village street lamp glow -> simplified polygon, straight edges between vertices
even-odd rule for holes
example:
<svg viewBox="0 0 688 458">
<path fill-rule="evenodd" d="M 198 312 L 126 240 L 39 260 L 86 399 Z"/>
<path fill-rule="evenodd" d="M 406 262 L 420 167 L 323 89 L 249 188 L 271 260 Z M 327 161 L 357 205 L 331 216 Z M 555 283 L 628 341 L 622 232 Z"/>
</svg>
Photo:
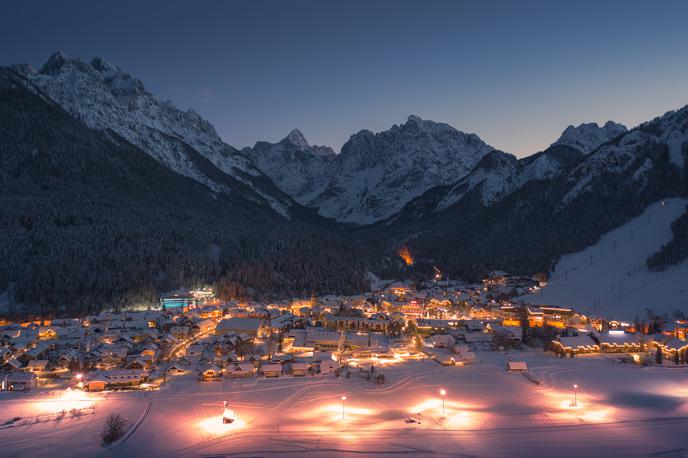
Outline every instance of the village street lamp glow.
<svg viewBox="0 0 688 458">
<path fill-rule="evenodd" d="M 440 389 L 440 394 L 442 398 L 442 412 L 444 415 L 445 411 L 445 400 L 446 390 L 444 389 Z"/>
<path fill-rule="evenodd" d="M 234 422 L 236 418 L 236 414 L 235 413 L 228 405 L 227 401 L 224 401 L 224 403 L 223 408 L 224 406 L 222 421 L 225 424 L 230 424 Z"/>
<path fill-rule="evenodd" d="M 69 388 L 65 390 L 58 396 L 44 400 L 39 401 L 39 404 L 43 412 L 56 412 L 78 410 L 94 407 L 96 398 L 92 398 L 88 393 L 84 393 Z"/>
</svg>

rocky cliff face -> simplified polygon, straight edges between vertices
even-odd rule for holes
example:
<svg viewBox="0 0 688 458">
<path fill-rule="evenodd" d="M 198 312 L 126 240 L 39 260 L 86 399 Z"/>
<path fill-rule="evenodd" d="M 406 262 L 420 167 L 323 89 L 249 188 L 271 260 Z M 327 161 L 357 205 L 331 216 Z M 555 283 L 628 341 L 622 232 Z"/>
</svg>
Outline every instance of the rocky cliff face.
<svg viewBox="0 0 688 458">
<path fill-rule="evenodd" d="M 280 189 L 302 204 L 306 204 L 321 192 L 331 178 L 333 173 L 336 156 L 331 148 L 324 146 L 310 145 L 302 133 L 295 129 L 286 137 L 278 143 L 259 142 L 252 148 L 243 149 L 242 153 L 252 160 L 256 167 L 272 179 Z"/>
<path fill-rule="evenodd" d="M 624 125 L 616 123 L 612 121 L 608 121 L 601 127 L 596 123 L 583 123 L 576 127 L 572 126 L 568 126 L 557 141 L 552 144 L 552 146 L 559 145 L 565 145 L 577 149 L 585 154 L 589 154 L 603 144 L 622 134 L 626 133 L 627 129 Z"/>
<path fill-rule="evenodd" d="M 406 123 L 377 134 L 366 130 L 353 135 L 343 147 L 334 164 L 329 182 L 320 194 L 308 203 L 312 206 L 317 207 L 321 215 L 333 218 L 339 221 L 361 224 L 371 223 L 393 216 L 408 202 L 433 187 L 453 183 L 467 174 L 493 148 L 485 143 L 476 135 L 463 133 L 446 124 L 423 120 L 416 116 L 410 116 Z"/>
</svg>

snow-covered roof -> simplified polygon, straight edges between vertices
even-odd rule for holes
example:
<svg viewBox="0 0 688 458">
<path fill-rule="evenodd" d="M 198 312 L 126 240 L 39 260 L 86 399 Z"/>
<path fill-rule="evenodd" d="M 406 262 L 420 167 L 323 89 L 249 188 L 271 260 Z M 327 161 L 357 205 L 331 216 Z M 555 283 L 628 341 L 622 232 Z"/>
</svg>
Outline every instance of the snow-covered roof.
<svg viewBox="0 0 688 458">
<path fill-rule="evenodd" d="M 590 347 L 597 346 L 597 344 L 590 336 L 586 335 L 578 335 L 580 336 L 575 336 L 561 337 L 558 339 L 562 346 L 569 348 Z"/>
<path fill-rule="evenodd" d="M 493 338 L 491 334 L 479 332 L 469 332 L 464 334 L 464 339 L 465 337 L 466 342 L 470 343 L 479 342 L 491 342 Z"/>
<path fill-rule="evenodd" d="M 264 372 L 269 371 L 271 372 L 276 371 L 280 371 L 283 369 L 282 368 L 281 364 L 263 364 L 262 367 L 262 369 Z"/>
<path fill-rule="evenodd" d="M 491 325 L 492 329 L 494 333 L 498 334 L 507 335 L 520 339 L 522 338 L 522 328 L 519 326 L 511 326 L 495 325 Z"/>
<path fill-rule="evenodd" d="M 217 330 L 231 330 L 250 331 L 257 332 L 260 328 L 261 324 L 261 320 L 252 318 L 241 318 L 233 317 L 231 318 L 227 318 L 220 321 L 217 326 Z"/>
<path fill-rule="evenodd" d="M 639 343 L 639 339 L 637 335 L 628 333 L 601 333 L 596 336 L 600 344 L 604 343 L 612 345 L 613 344 L 619 345 L 628 344 L 635 344 Z"/>
<path fill-rule="evenodd" d="M 524 371 L 528 369 L 526 364 L 525 362 L 513 361 L 509 361 L 508 364 L 508 368 L 509 370 L 518 371 Z"/>
<path fill-rule="evenodd" d="M 669 340 L 664 344 L 666 349 L 671 350 L 676 350 L 678 351 L 684 348 L 688 348 L 688 342 L 675 338 L 673 338 Z"/>
<path fill-rule="evenodd" d="M 231 371 L 234 372 L 250 372 L 254 370 L 254 367 L 252 363 L 237 363 L 232 366 Z"/>
</svg>

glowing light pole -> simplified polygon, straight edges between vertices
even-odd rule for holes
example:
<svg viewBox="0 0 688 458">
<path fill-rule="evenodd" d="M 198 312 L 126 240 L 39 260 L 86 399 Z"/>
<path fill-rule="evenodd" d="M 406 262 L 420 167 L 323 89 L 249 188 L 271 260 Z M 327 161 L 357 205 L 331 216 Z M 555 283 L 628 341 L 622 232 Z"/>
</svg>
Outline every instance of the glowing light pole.
<svg viewBox="0 0 688 458">
<path fill-rule="evenodd" d="M 347 398 L 346 396 L 341 396 L 342 406 L 342 421 L 346 420 L 345 419 L 345 402 Z"/>
<path fill-rule="evenodd" d="M 225 424 L 230 424 L 234 422 L 236 417 L 236 415 L 234 411 L 230 408 L 226 400 L 223 403 L 223 408 L 222 423 Z"/>
<path fill-rule="evenodd" d="M 571 405 L 572 407 L 576 407 L 577 405 L 577 391 L 578 385 L 576 384 L 573 385 L 574 391 L 574 396 L 573 401 Z"/>
<path fill-rule="evenodd" d="M 445 400 L 446 390 L 444 389 L 440 389 L 440 394 L 442 397 L 442 412 L 444 415 L 445 411 Z"/>
</svg>

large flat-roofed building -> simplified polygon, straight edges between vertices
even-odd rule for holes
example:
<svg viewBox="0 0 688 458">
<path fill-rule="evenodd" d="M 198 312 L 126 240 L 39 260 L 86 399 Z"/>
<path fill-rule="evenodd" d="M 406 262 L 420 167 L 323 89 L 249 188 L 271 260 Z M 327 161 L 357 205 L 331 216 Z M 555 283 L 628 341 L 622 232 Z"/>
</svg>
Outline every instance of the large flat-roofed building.
<svg viewBox="0 0 688 458">
<path fill-rule="evenodd" d="M 160 303 L 161 309 L 165 310 L 185 309 L 196 305 L 195 299 L 190 293 L 190 292 L 184 289 L 180 289 L 163 294 L 160 298 Z"/>
<path fill-rule="evenodd" d="M 225 318 L 218 323 L 215 329 L 215 335 L 222 335 L 230 333 L 241 334 L 245 334 L 254 337 L 261 337 L 269 334 L 270 326 L 265 326 L 262 320 L 254 318 L 241 318 L 234 317 L 230 318 Z"/>
</svg>

